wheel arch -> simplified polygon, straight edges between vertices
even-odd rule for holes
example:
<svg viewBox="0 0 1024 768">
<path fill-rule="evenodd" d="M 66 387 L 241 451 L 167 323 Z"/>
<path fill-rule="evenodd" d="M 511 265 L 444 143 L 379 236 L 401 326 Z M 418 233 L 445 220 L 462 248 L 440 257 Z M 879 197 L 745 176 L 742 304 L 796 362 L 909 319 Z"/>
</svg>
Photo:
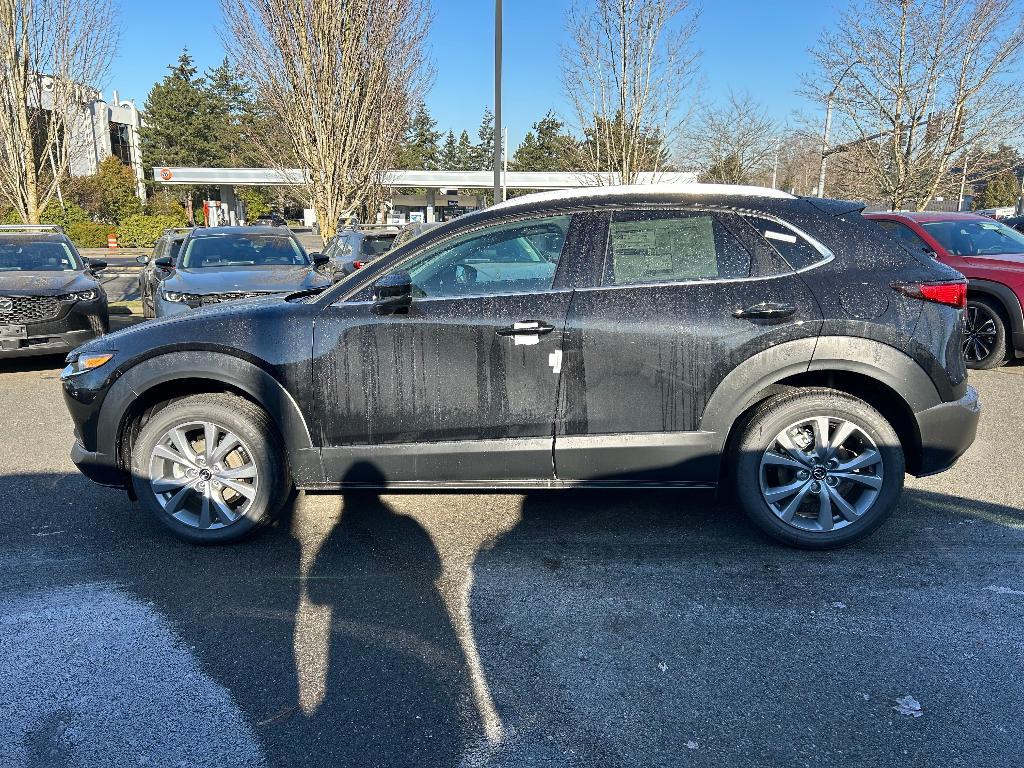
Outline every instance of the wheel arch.
<svg viewBox="0 0 1024 768">
<path fill-rule="evenodd" d="M 968 279 L 968 297 L 985 297 L 994 299 L 1001 305 L 1010 324 L 1010 330 L 1014 333 L 1024 333 L 1024 311 L 1018 298 L 1012 289 L 1002 283 L 981 279 Z"/>
<path fill-rule="evenodd" d="M 153 357 L 131 368 L 112 385 L 103 405 L 103 410 L 118 416 L 99 420 L 98 444 L 112 447 L 122 471 L 129 466 L 128 456 L 135 437 L 147 416 L 162 404 L 188 395 L 221 392 L 230 393 L 243 398 L 263 409 L 270 417 L 285 445 L 290 469 L 297 483 L 323 480 L 318 449 L 313 444 L 306 419 L 292 396 L 270 373 L 251 362 L 225 353 L 203 352 L 174 352 Z"/>
<path fill-rule="evenodd" d="M 854 337 L 822 337 L 785 343 L 747 359 L 723 380 L 710 399 L 701 420 L 700 429 L 722 435 L 721 447 L 725 456 L 741 430 L 747 415 L 769 397 L 798 388 L 827 387 L 858 397 L 876 409 L 892 424 L 904 447 L 908 471 L 915 475 L 921 464 L 921 437 L 915 413 L 938 404 L 941 400 L 935 386 L 922 368 L 907 355 L 880 342 Z"/>
</svg>

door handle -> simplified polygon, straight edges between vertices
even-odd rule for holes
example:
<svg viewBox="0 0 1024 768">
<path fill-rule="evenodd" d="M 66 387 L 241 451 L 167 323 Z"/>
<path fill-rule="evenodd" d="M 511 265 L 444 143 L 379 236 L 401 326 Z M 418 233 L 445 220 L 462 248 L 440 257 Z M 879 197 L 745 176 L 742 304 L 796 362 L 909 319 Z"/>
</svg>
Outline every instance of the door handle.
<svg viewBox="0 0 1024 768">
<path fill-rule="evenodd" d="M 527 336 L 535 336 L 547 334 L 554 330 L 554 326 L 549 324 L 537 321 L 524 321 L 520 322 L 515 322 L 511 327 L 501 328 L 496 331 L 497 335 L 506 337 Z"/>
<path fill-rule="evenodd" d="M 795 305 L 773 302 L 763 302 L 744 308 L 735 309 L 732 314 L 735 318 L 752 319 L 776 319 L 789 317 L 795 313 L 796 309 Z"/>
</svg>

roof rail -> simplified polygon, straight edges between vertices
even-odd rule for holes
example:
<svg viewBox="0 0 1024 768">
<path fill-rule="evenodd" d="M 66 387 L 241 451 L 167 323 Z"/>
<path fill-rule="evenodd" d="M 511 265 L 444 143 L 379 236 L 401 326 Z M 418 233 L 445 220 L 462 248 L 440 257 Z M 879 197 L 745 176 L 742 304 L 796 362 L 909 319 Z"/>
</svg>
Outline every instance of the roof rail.
<svg viewBox="0 0 1024 768">
<path fill-rule="evenodd" d="M 0 232 L 14 232 L 18 231 L 33 232 L 48 232 L 56 234 L 64 234 L 64 230 L 59 225 L 43 224 L 34 225 L 30 224 L 16 224 L 12 225 L 0 225 Z"/>
<path fill-rule="evenodd" d="M 186 234 L 191 231 L 194 227 L 174 227 L 170 228 L 166 228 L 163 232 L 163 235 L 182 234 Z"/>
</svg>

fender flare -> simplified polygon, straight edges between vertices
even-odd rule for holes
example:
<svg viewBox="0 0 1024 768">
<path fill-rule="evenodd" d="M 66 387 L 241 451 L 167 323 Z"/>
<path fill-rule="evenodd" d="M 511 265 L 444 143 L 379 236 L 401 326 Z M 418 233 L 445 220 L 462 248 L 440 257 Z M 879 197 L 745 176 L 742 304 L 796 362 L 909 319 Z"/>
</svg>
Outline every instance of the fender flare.
<svg viewBox="0 0 1024 768">
<path fill-rule="evenodd" d="M 881 342 L 865 338 L 841 336 L 823 336 L 791 341 L 763 351 L 745 360 L 728 374 L 714 391 L 703 412 L 699 429 L 718 434 L 723 445 L 735 421 L 754 401 L 759 393 L 791 376 L 806 372 L 825 371 L 843 371 L 861 374 L 881 382 L 900 395 L 914 413 L 941 403 L 938 391 L 924 369 L 906 354 Z"/>
<path fill-rule="evenodd" d="M 1009 318 L 1012 332 L 1018 334 L 1024 333 L 1024 310 L 1022 310 L 1021 302 L 1013 290 L 1004 284 L 993 281 L 981 279 L 968 279 L 968 291 L 992 297 L 998 300 L 1006 311 Z"/>
<path fill-rule="evenodd" d="M 102 405 L 103 417 L 98 420 L 97 443 L 101 450 L 115 456 L 125 416 L 132 403 L 156 386 L 170 382 L 191 379 L 199 379 L 226 385 L 244 392 L 265 409 L 280 430 L 294 472 L 307 465 L 313 454 L 319 455 L 319 449 L 314 446 L 306 420 L 291 394 L 268 372 L 250 361 L 222 352 L 200 351 L 180 351 L 160 354 L 131 367 L 111 385 Z"/>
</svg>

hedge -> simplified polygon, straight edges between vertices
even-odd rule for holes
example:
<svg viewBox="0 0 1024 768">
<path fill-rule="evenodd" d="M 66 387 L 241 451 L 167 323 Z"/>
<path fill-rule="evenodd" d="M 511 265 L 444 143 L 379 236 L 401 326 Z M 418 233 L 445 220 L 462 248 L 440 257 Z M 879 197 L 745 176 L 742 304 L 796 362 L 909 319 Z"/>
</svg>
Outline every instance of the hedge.
<svg viewBox="0 0 1024 768">
<path fill-rule="evenodd" d="M 133 215 L 124 219 L 116 229 L 118 240 L 118 245 L 122 247 L 135 247 L 148 248 L 152 247 L 165 230 L 171 228 L 185 226 L 184 216 L 160 215 L 153 216 L 143 215 Z"/>
<path fill-rule="evenodd" d="M 105 223 L 88 221 L 70 223 L 65 234 L 80 248 L 99 248 L 106 247 L 108 235 L 116 230 L 116 226 Z"/>
</svg>

